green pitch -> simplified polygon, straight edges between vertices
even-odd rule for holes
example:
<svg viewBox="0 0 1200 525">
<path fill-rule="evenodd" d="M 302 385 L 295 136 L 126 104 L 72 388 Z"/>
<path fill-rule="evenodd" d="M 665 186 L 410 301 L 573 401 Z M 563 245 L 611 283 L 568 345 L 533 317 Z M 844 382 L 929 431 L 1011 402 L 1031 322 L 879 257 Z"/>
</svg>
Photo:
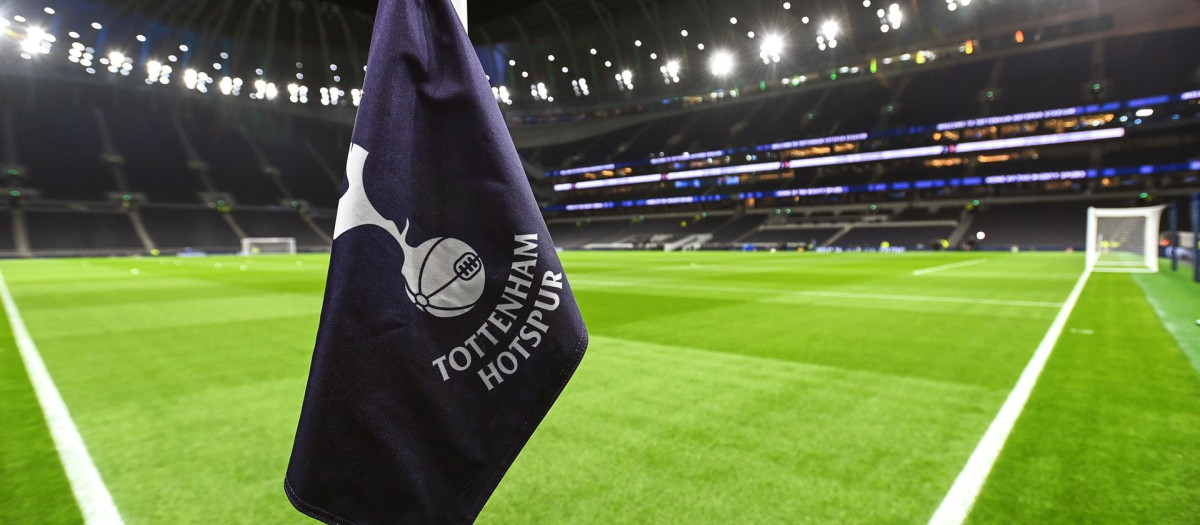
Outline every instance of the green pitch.
<svg viewBox="0 0 1200 525">
<path fill-rule="evenodd" d="M 926 523 L 1008 394 L 1083 269 L 1079 254 L 1024 254 L 566 253 L 563 258 L 593 338 L 580 370 L 482 513 L 480 523 Z M 309 523 L 288 505 L 281 486 L 302 397 L 321 302 L 328 257 L 11 260 L 0 265 L 21 313 L 126 524 Z M 1200 513 L 1200 347 L 1200 287 L 1168 272 L 1156 275 L 1094 274 L 976 504 L 971 523 L 1194 523 Z M 0 523 L 76 524 L 82 521 L 6 322 L 0 322 Z"/>
</svg>

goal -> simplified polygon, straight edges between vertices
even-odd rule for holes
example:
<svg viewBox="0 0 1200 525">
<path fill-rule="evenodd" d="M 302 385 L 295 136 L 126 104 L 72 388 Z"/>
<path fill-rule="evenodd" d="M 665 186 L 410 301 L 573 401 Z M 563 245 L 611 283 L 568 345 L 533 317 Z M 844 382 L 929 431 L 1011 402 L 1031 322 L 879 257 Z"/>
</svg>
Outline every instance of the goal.
<svg viewBox="0 0 1200 525">
<path fill-rule="evenodd" d="M 1159 259 L 1158 248 L 1160 217 L 1165 206 L 1132 208 L 1089 208 L 1087 230 L 1087 265 L 1095 272 L 1137 272 L 1150 273 L 1157 272 Z"/>
<path fill-rule="evenodd" d="M 285 254 L 297 254 L 296 242 L 295 238 L 291 237 L 248 237 L 242 239 L 242 255 Z"/>
</svg>

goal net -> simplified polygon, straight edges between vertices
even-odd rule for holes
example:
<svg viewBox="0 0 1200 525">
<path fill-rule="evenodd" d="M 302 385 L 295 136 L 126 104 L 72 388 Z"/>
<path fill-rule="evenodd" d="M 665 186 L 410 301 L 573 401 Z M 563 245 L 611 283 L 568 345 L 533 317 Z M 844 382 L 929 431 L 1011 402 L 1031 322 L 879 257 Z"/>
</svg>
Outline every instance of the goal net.
<svg viewBox="0 0 1200 525">
<path fill-rule="evenodd" d="M 1158 272 L 1158 248 L 1160 219 L 1164 206 L 1133 208 L 1088 208 L 1087 259 L 1089 267 L 1094 271 L 1109 272 Z"/>
<path fill-rule="evenodd" d="M 248 237 L 242 239 L 242 255 L 285 254 L 296 254 L 297 251 L 295 238 L 289 237 Z"/>
</svg>

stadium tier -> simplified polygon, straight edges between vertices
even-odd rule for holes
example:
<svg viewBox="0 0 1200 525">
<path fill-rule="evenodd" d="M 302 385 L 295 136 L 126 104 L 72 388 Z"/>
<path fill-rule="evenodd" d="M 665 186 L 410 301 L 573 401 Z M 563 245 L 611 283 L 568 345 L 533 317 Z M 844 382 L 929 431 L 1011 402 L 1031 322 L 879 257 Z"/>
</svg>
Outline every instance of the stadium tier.
<svg viewBox="0 0 1200 525">
<path fill-rule="evenodd" d="M 548 218 L 570 223 L 613 216 L 579 231 L 555 230 L 559 245 L 570 248 L 593 245 L 656 247 L 685 235 L 711 235 L 697 246 L 737 248 L 741 243 L 862 247 L 888 243 L 913 248 L 934 246 L 939 238 L 961 242 L 965 202 L 985 201 L 969 215 L 999 233 L 977 247 L 1076 245 L 1077 223 L 1056 242 L 1020 221 L 1030 215 L 1010 211 L 1007 202 L 1056 202 L 1086 193 L 1131 201 L 1169 200 L 1197 186 L 1200 58 L 1194 53 L 1164 51 L 1200 48 L 1200 34 L 1193 27 L 1161 31 L 1123 31 L 1095 22 L 1074 34 L 1048 26 L 1029 41 L 1016 43 L 992 37 L 885 57 L 862 55 L 822 76 L 786 77 L 782 81 L 713 92 L 711 99 L 677 97 L 661 109 L 609 114 L 589 113 L 576 123 L 516 124 L 519 150 Z M 242 236 L 295 237 L 301 250 L 327 250 L 350 127 L 344 112 L 301 112 L 276 104 L 239 104 L 145 87 L 101 84 L 56 76 L 24 76 L 35 63 L 4 77 L 2 159 L 11 196 L 13 255 L 184 250 L 235 251 Z M 901 203 L 913 205 L 881 226 L 844 215 L 833 227 L 801 210 L 815 206 L 851 213 L 873 204 L 895 209 Z M 793 217 L 788 224 L 727 230 L 698 220 L 704 212 L 739 218 L 779 213 Z M 609 120 L 612 130 L 579 140 L 560 128 L 601 128 Z M 509 120 L 538 112 L 518 103 Z M 935 209 L 938 219 L 909 216 Z"/>
</svg>

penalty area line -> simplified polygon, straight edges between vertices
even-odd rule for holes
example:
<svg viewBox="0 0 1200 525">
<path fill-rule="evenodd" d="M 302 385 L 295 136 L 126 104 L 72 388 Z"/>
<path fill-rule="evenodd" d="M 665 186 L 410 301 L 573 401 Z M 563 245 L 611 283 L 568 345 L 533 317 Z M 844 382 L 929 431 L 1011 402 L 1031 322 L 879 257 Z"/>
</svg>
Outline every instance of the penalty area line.
<svg viewBox="0 0 1200 525">
<path fill-rule="evenodd" d="M 923 275 L 951 269 L 965 267 L 983 263 L 987 261 L 987 259 L 980 258 L 982 259 L 976 259 L 932 267 L 915 270 L 911 273 L 914 275 Z"/>
<path fill-rule="evenodd" d="M 6 312 L 16 345 L 24 363 L 73 493 L 81 511 L 86 525 L 124 525 L 112 498 L 87 450 L 82 438 L 25 325 L 2 274 L 0 274 L 0 299 Z"/>
<path fill-rule="evenodd" d="M 1091 273 L 1091 268 L 1087 268 L 1081 275 L 1010 393 L 929 522 L 930 525 L 960 525 L 966 520 L 1007 439 L 1031 395 L 1033 389 L 1066 325 Z"/>
</svg>

